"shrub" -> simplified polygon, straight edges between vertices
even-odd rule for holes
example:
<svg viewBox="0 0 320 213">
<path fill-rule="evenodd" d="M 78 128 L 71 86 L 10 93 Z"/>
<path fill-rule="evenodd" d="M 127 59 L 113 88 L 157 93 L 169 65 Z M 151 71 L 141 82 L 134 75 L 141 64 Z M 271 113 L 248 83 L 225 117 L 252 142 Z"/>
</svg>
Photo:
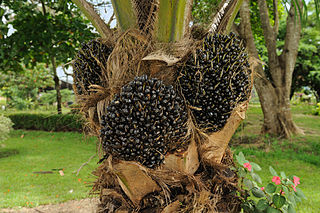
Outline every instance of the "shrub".
<svg viewBox="0 0 320 213">
<path fill-rule="evenodd" d="M 247 161 L 241 151 L 239 154 L 235 156 L 238 164 L 238 168 L 236 170 L 241 182 L 240 188 L 242 203 L 241 207 L 245 213 L 261 212 L 262 213 L 281 213 L 279 212 L 288 213 L 295 212 L 295 209 L 298 203 L 302 202 L 302 200 L 306 198 L 302 191 L 298 186 L 300 183 L 300 178 L 292 175 L 288 176 L 283 172 L 280 173 L 280 176 L 270 165 L 269 170 L 273 177 L 271 181 L 265 186 L 261 187 L 262 181 L 260 177 L 256 172 L 261 170 L 261 168 L 257 163 Z M 252 195 L 256 199 L 251 199 Z"/>
<path fill-rule="evenodd" d="M 43 104 L 48 104 L 52 105 L 53 103 L 57 101 L 56 96 L 56 90 L 52 90 L 42 94 L 40 98 L 40 103 Z M 70 101 L 74 101 L 74 98 L 73 91 L 68 89 L 63 89 L 59 92 L 61 92 L 62 100 L 63 103 Z"/>
<path fill-rule="evenodd" d="M 313 109 L 312 114 L 316 115 L 320 115 L 320 103 L 317 104 L 315 109 Z"/>
<path fill-rule="evenodd" d="M 84 122 L 83 121 L 80 115 L 74 114 L 56 114 L 52 115 L 44 114 L 37 114 L 21 113 L 17 113 L 15 114 L 10 114 L 9 117 L 12 121 L 14 123 L 13 128 L 16 129 L 38 130 L 51 131 L 82 131 Z"/>
<path fill-rule="evenodd" d="M 10 131 L 11 131 L 13 123 L 12 122 L 10 119 L 1 115 L 0 116 L 0 142 L 6 140 L 8 137 Z"/>
</svg>

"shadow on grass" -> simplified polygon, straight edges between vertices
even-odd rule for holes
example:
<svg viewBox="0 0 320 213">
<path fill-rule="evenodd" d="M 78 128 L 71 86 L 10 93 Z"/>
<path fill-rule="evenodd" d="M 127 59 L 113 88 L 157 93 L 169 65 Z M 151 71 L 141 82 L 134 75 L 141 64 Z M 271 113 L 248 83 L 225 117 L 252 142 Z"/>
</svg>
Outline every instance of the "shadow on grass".
<svg viewBox="0 0 320 213">
<path fill-rule="evenodd" d="M 19 154 L 19 150 L 15 149 L 9 149 L 1 150 L 0 148 L 0 158 L 3 158 L 10 157 L 10 156 Z"/>
</svg>

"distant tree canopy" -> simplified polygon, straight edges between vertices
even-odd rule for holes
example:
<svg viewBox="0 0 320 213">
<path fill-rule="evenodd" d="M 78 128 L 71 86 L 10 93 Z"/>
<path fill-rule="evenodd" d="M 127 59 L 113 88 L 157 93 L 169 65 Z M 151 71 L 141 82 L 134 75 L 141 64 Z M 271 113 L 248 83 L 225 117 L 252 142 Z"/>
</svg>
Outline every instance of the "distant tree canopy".
<svg viewBox="0 0 320 213">
<path fill-rule="evenodd" d="M 52 79 L 50 69 L 46 65 L 42 63 L 38 63 L 36 66 L 31 69 L 26 68 L 25 66 L 21 66 L 23 70 L 22 69 L 22 73 L 18 72 L 10 71 L 5 72 L 7 73 L 0 73 L 0 85 L 1 95 L 6 97 L 8 102 L 7 103 L 9 106 L 21 109 L 29 108 L 32 103 L 36 103 L 38 100 L 37 98 L 40 88 L 53 87 L 54 83 Z"/>
<path fill-rule="evenodd" d="M 45 63 L 52 66 L 52 76 L 55 83 L 55 88 L 57 92 L 58 113 L 61 113 L 61 98 L 59 81 L 56 68 L 60 65 L 69 62 L 73 59 L 76 50 L 82 42 L 87 41 L 97 36 L 93 31 L 89 21 L 87 21 L 77 7 L 70 0 L 46 0 L 34 1 L 16 0 L 14 1 L 0 1 L 1 8 L 0 13 L 0 47 L 0 71 L 14 71 L 23 70 L 21 65 L 28 67 L 33 67 L 38 63 Z"/>
<path fill-rule="evenodd" d="M 1 18 L 6 20 L 2 23 L 0 43 L 2 47 L 0 51 L 0 59 L 4 61 L 1 65 L 2 70 L 17 67 L 17 63 L 23 62 L 24 65 L 34 65 L 38 62 L 51 63 L 50 57 L 54 56 L 59 64 L 69 62 L 73 58 L 76 48 L 78 48 L 82 42 L 97 36 L 92 33 L 93 28 L 91 28 L 89 23 L 82 15 L 75 5 L 70 1 L 60 4 L 58 0 L 53 1 L 49 0 L 33 1 L 16 0 L 14 1 L 4 1 L 1 5 Z M 11 35 L 9 33 L 9 24 L 14 29 Z"/>
<path fill-rule="evenodd" d="M 305 28 L 303 28 L 302 33 L 302 38 L 300 42 L 299 50 L 294 72 L 293 75 L 293 82 L 291 90 L 291 96 L 296 91 L 300 89 L 304 86 L 310 87 L 314 93 L 316 97 L 318 102 L 320 102 L 320 25 L 316 19 L 316 13 L 315 9 L 314 4 L 310 3 L 309 8 L 310 13 L 309 13 Z"/>
</svg>

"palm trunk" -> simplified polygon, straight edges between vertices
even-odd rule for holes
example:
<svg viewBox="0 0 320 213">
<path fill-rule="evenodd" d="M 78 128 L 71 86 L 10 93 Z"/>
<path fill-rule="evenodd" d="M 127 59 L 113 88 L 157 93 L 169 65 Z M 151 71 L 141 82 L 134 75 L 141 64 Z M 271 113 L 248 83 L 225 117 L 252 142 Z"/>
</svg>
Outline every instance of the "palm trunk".
<svg viewBox="0 0 320 213">
<path fill-rule="evenodd" d="M 60 89 L 60 82 L 59 78 L 57 74 L 57 69 L 56 64 L 55 57 L 51 56 L 50 58 L 51 58 L 52 67 L 53 71 L 53 79 L 55 83 L 56 96 L 57 104 L 57 110 L 58 114 L 62 114 L 62 101 Z"/>
</svg>

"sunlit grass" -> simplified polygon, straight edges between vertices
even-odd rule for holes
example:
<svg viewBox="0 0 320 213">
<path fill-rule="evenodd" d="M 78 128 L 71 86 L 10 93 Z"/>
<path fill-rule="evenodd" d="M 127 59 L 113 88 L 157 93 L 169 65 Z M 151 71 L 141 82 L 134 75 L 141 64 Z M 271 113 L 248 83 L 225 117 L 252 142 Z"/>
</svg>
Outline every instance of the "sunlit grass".
<svg viewBox="0 0 320 213">
<path fill-rule="evenodd" d="M 73 173 L 96 152 L 96 148 L 94 139 L 85 139 L 82 134 L 69 132 L 61 133 L 55 133 L 36 131 L 14 131 L 10 139 L 3 143 L 0 149 L 0 207 L 35 206 L 42 204 L 57 203 L 69 200 L 88 197 L 94 177 L 90 174 L 97 166 L 97 158 L 95 158 L 86 166 L 81 170 L 78 177 Z M 59 170 L 63 170 L 64 176 L 60 175 Z M 40 173 L 48 171 L 54 173 Z"/>
</svg>

